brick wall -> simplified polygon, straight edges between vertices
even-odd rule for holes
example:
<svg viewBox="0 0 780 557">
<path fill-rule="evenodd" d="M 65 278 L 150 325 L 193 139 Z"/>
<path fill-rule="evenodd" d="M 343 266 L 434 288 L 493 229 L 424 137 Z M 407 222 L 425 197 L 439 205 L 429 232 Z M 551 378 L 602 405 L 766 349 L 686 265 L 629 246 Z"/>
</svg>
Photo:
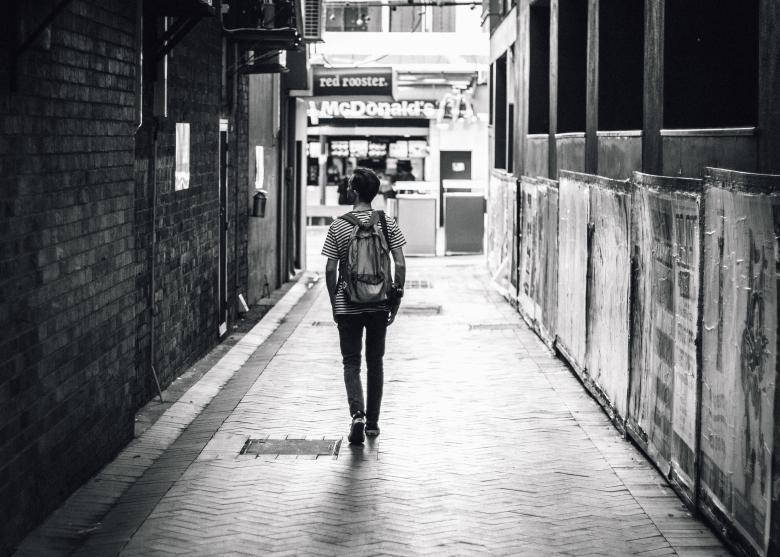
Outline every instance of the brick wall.
<svg viewBox="0 0 780 557">
<path fill-rule="evenodd" d="M 133 435 L 133 412 L 156 393 L 149 366 L 153 318 L 156 369 L 164 389 L 189 364 L 217 343 L 217 287 L 219 224 L 219 118 L 230 115 L 231 159 L 228 198 L 228 280 L 231 317 L 235 316 L 235 289 L 246 292 L 247 163 L 246 146 L 246 78 L 238 79 L 237 103 L 228 103 L 221 93 L 222 41 L 218 19 L 205 19 L 173 50 L 168 67 L 168 118 L 156 123 L 152 115 L 152 83 L 144 79 L 142 127 L 136 129 L 136 3 L 122 0 L 74 0 L 56 19 L 39 44 L 21 59 L 17 92 L 0 91 L 0 331 L 0 525 L 0 556 L 10 550 L 23 535 L 120 450 Z M 190 123 L 190 187 L 174 192 L 175 123 Z M 33 28 L 53 2 L 43 2 L 19 15 L 26 30 Z M 150 309 L 152 256 L 155 263 L 154 318 Z M 156 219 L 152 222 L 155 180 L 157 188 Z"/>
<path fill-rule="evenodd" d="M 17 93 L 0 90 L 0 331 L 0 505 L 0 553 L 6 552 L 24 532 L 84 480 L 132 436 L 135 327 L 135 239 L 133 233 L 134 180 L 133 171 L 134 3 L 121 0 L 75 0 L 58 18 L 33 49 L 23 55 L 19 64 Z M 29 33 L 52 3 L 42 2 L 31 8 L 24 2 L 19 15 L 24 32 Z"/>
<path fill-rule="evenodd" d="M 231 198 L 229 210 L 230 220 L 233 224 L 231 242 L 237 233 L 238 252 L 237 274 L 234 265 L 236 253 L 234 248 L 229 255 L 228 268 L 232 271 L 228 282 L 229 292 L 235 293 L 228 301 L 231 321 L 236 318 L 238 306 L 237 294 L 242 293 L 246 302 L 251 304 L 248 295 L 249 266 L 248 259 L 248 231 L 251 219 L 247 216 L 251 213 L 250 197 L 251 183 L 249 172 L 250 161 L 248 140 L 249 130 L 249 76 L 243 75 L 237 81 L 237 95 L 230 131 L 230 179 L 234 187 L 230 192 Z M 266 244 L 275 243 L 275 235 L 265 237 Z"/>
<path fill-rule="evenodd" d="M 186 364 L 200 356 L 217 341 L 217 275 L 219 208 L 219 120 L 222 113 L 221 94 L 221 36 L 217 19 L 204 19 L 189 33 L 168 58 L 168 118 L 160 119 L 157 129 L 156 185 L 157 192 L 154 296 L 155 367 L 163 387 L 171 382 Z M 148 83 L 143 95 L 146 102 L 143 135 L 136 150 L 137 181 L 136 194 L 136 230 L 140 238 L 138 252 L 138 288 L 139 329 L 137 361 L 139 378 L 148 396 L 153 392 L 148 356 L 150 327 L 148 305 L 151 280 L 151 249 L 153 182 L 150 172 L 154 154 L 153 140 L 155 124 L 151 114 L 152 84 Z M 174 191 L 175 141 L 175 127 L 178 122 L 190 124 L 190 183 L 187 190 Z"/>
</svg>

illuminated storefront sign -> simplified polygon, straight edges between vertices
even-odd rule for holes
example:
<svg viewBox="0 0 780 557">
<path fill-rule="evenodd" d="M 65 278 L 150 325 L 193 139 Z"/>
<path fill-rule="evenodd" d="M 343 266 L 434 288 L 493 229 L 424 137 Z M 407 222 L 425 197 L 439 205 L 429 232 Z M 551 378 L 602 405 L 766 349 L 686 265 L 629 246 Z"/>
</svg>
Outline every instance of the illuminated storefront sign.
<svg viewBox="0 0 780 557">
<path fill-rule="evenodd" d="M 436 117 L 438 108 L 434 102 L 419 100 L 390 102 L 354 100 L 350 101 L 321 101 L 309 100 L 307 113 L 312 125 L 318 125 L 320 120 L 345 118 L 352 119 L 392 119 L 396 118 L 423 119 L 432 119 Z"/>
<path fill-rule="evenodd" d="M 328 69 L 316 67 L 313 73 L 313 95 L 318 96 L 329 96 L 352 97 L 361 95 L 370 96 L 386 96 L 392 99 L 393 93 L 393 73 L 391 68 Z"/>
</svg>

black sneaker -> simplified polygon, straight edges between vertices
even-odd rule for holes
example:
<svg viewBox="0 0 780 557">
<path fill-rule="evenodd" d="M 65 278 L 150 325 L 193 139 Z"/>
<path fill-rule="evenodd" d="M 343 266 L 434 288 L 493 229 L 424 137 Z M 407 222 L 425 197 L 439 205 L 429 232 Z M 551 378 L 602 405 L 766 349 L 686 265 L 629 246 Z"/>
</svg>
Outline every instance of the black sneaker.
<svg viewBox="0 0 780 557">
<path fill-rule="evenodd" d="M 358 412 L 353 417 L 348 437 L 348 441 L 352 444 L 362 444 L 364 441 L 365 418 L 362 413 Z"/>
<path fill-rule="evenodd" d="M 380 429 L 377 422 L 367 422 L 365 429 L 365 435 L 371 437 L 377 437 L 380 433 Z"/>
</svg>

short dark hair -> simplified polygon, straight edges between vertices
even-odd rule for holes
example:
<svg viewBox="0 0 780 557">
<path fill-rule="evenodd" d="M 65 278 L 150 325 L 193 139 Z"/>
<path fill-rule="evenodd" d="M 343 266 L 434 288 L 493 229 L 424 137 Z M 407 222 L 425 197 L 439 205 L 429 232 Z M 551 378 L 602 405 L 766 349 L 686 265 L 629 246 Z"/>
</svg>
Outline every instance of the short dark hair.
<svg viewBox="0 0 780 557">
<path fill-rule="evenodd" d="M 378 193 L 380 185 L 379 179 L 373 171 L 364 167 L 357 167 L 354 170 L 349 182 L 350 186 L 356 193 L 359 200 L 367 203 L 371 203 Z"/>
</svg>

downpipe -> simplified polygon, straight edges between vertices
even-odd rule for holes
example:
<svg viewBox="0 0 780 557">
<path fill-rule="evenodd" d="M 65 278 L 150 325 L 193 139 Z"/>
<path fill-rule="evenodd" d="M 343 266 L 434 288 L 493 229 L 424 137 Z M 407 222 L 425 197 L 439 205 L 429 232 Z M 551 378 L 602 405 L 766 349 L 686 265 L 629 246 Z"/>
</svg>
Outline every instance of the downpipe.
<svg viewBox="0 0 780 557">
<path fill-rule="evenodd" d="M 155 350 L 156 346 L 155 339 L 155 278 L 156 246 L 157 240 L 156 225 L 158 194 L 157 180 L 158 144 L 158 140 L 159 122 L 157 117 L 153 117 L 153 149 L 152 168 L 151 172 L 152 178 L 152 208 L 151 231 L 150 262 L 150 287 L 149 300 L 150 322 L 150 341 L 149 366 L 159 395 L 160 403 L 164 402 L 163 396 L 158 376 L 155 367 Z"/>
</svg>

